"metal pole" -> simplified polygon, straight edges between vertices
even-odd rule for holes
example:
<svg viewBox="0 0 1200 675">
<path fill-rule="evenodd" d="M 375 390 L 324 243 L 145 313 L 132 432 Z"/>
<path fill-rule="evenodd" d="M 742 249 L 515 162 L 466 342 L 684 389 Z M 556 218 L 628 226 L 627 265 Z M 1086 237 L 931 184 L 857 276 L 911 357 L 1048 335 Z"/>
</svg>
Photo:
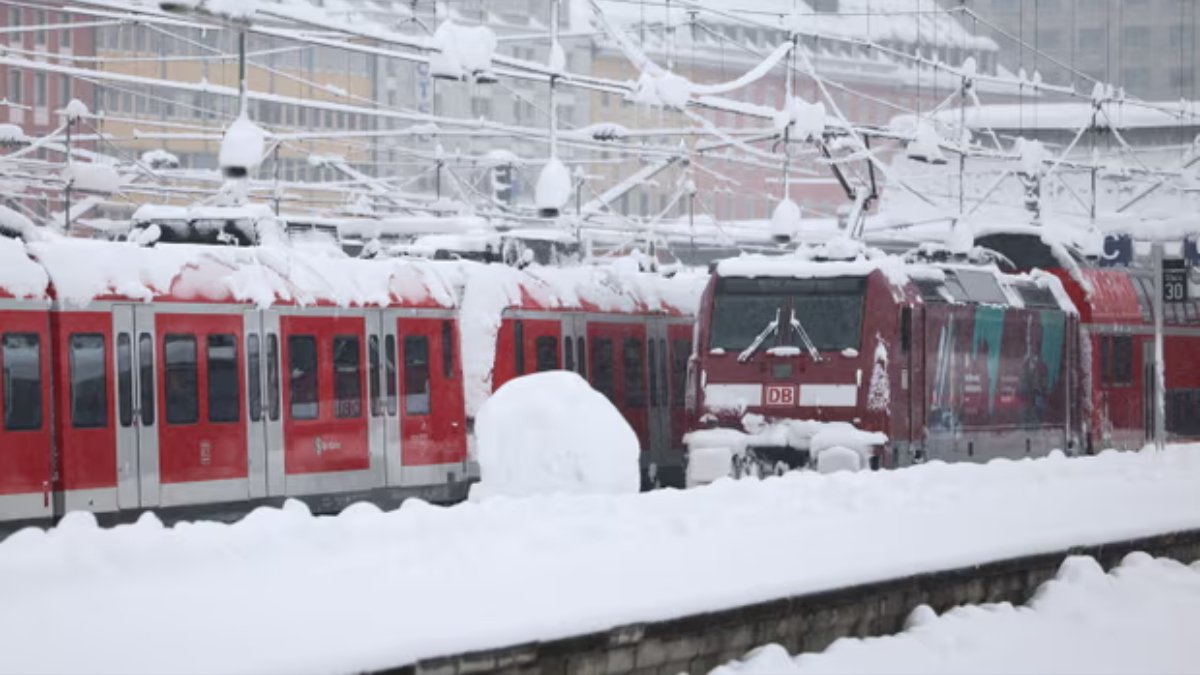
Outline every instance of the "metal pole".
<svg viewBox="0 0 1200 675">
<path fill-rule="evenodd" d="M 238 77 L 240 114 L 248 117 L 247 100 L 246 65 L 246 34 L 244 30 L 238 31 Z"/>
<path fill-rule="evenodd" d="M 1163 244 L 1155 241 L 1152 246 L 1155 275 L 1155 293 L 1153 301 L 1154 329 L 1154 408 L 1152 412 L 1154 419 L 1154 445 L 1156 450 L 1161 451 L 1165 448 L 1165 387 L 1164 364 L 1163 319 L 1164 300 L 1163 259 Z"/>
<path fill-rule="evenodd" d="M 281 192 L 279 180 L 280 178 L 280 171 L 279 152 L 280 144 L 278 143 L 274 146 L 273 155 L 274 203 L 274 215 L 278 217 L 280 212 L 280 204 Z"/>
</svg>

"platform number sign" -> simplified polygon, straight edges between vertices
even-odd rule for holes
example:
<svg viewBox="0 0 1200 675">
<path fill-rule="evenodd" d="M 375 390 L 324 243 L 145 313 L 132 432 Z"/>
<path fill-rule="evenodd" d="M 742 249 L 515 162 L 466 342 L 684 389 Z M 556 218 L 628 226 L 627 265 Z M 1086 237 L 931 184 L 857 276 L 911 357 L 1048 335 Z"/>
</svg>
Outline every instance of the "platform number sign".
<svg viewBox="0 0 1200 675">
<path fill-rule="evenodd" d="M 1181 260 L 1174 261 L 1164 261 L 1163 276 L 1163 301 L 1167 303 L 1177 303 L 1188 302 L 1188 276 L 1187 269 Z"/>
<path fill-rule="evenodd" d="M 796 406 L 796 387 L 793 385 L 765 385 L 765 404 L 768 406 Z"/>
</svg>

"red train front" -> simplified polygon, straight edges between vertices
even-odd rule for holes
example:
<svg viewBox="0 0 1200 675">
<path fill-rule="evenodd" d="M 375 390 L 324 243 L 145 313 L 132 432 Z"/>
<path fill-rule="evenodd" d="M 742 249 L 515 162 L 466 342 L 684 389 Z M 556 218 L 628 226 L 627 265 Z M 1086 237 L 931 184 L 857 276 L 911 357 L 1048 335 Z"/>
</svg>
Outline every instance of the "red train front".
<svg viewBox="0 0 1200 675">
<path fill-rule="evenodd" d="M 830 259 L 828 251 L 778 257 L 746 256 L 717 263 L 701 305 L 697 355 L 692 365 L 695 428 L 742 431 L 743 437 L 705 433 L 691 434 L 689 446 L 733 442 L 736 452 L 769 467 L 806 466 L 814 460 L 808 432 L 797 433 L 796 420 L 852 425 L 855 429 L 877 433 L 864 459 L 873 467 L 897 466 L 929 459 L 970 460 L 1043 454 L 1054 448 L 1073 449 L 1079 444 L 1078 376 L 1078 319 L 1058 279 L 1047 274 L 1034 277 L 1002 274 L 993 267 L 916 263 L 864 250 L 853 250 L 851 259 Z"/>
</svg>

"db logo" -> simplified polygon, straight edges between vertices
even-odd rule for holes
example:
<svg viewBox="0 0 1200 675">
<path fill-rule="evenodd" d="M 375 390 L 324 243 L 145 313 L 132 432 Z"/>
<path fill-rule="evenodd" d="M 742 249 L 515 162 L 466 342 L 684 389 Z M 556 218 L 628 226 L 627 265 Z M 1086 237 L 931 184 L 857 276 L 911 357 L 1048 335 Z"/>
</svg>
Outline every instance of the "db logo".
<svg viewBox="0 0 1200 675">
<path fill-rule="evenodd" d="M 770 406 L 792 406 L 796 405 L 796 387 L 793 385 L 765 385 L 765 405 Z"/>
</svg>

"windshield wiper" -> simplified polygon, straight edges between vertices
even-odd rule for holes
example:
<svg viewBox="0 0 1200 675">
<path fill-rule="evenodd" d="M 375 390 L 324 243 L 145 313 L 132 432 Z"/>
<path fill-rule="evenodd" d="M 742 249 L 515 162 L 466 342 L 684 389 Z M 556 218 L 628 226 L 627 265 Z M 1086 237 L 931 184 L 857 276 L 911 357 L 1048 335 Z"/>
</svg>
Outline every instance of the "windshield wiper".
<svg viewBox="0 0 1200 675">
<path fill-rule="evenodd" d="M 739 362 L 744 362 L 750 359 L 763 343 L 770 335 L 778 330 L 780 315 L 780 310 L 777 308 L 774 319 L 760 332 L 750 345 L 744 351 L 739 354 L 738 359 Z"/>
<path fill-rule="evenodd" d="M 796 331 L 813 361 L 818 362 L 822 361 L 822 357 L 801 323 L 796 317 L 793 309 L 789 311 L 790 317 L 790 327 Z"/>
</svg>

